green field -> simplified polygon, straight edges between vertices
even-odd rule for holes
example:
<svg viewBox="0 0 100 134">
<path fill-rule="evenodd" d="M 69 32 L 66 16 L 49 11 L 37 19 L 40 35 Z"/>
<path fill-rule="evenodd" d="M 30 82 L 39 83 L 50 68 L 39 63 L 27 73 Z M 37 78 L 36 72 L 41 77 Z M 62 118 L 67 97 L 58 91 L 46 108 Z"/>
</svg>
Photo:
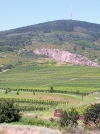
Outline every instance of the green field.
<svg viewBox="0 0 100 134">
<path fill-rule="evenodd" d="M 7 92 L 9 93 L 5 94 L 5 90 L 0 90 L 0 99 L 14 100 L 20 107 L 22 112 L 24 112 L 24 114 L 29 114 L 27 113 L 33 114 L 33 113 L 37 115 L 38 116 L 44 116 L 53 117 L 54 115 L 54 111 L 56 108 L 57 107 L 61 109 L 65 109 L 68 110 L 72 107 L 76 108 L 79 112 L 81 114 L 83 113 L 84 109 L 85 108 L 91 104 L 91 103 L 95 103 L 99 101 L 100 100 L 96 100 L 96 97 L 98 97 L 99 99 L 100 93 L 87 96 L 82 97 L 81 95 L 68 94 L 52 93 L 40 92 L 36 92 L 35 95 L 31 92 L 21 91 L 20 90 L 18 96 L 16 91 Z"/>
<path fill-rule="evenodd" d="M 49 90 L 51 86 L 52 88 L 53 86 L 54 90 L 67 91 L 74 92 L 78 91 L 82 93 L 89 93 L 98 90 L 100 90 L 100 68 L 92 67 L 84 66 L 86 67 L 78 66 L 66 66 L 68 65 L 60 66 L 48 66 L 44 64 L 42 66 L 41 64 L 36 66 L 31 65 L 25 66 L 21 66 L 17 68 L 14 68 L 5 72 L 0 74 L 0 88 L 5 88 L 18 89 L 22 89 L 45 90 Z"/>
<path fill-rule="evenodd" d="M 92 103 L 98 102 L 100 100 L 96 100 L 96 96 L 98 98 L 100 97 L 100 93 L 98 92 L 93 94 L 93 92 L 100 91 L 100 68 L 84 66 L 70 66 L 66 65 L 60 66 L 53 65 L 51 66 L 45 63 L 46 64 L 42 64 L 34 65 L 33 64 L 24 66 L 20 66 L 7 71 L 0 74 L 0 89 L 1 87 L 0 94 L 0 98 L 7 99 L 12 99 L 17 103 L 18 103 L 22 111 L 27 114 L 27 113 L 31 113 L 31 112 L 39 116 L 49 116 L 53 117 L 54 111 L 57 106 L 61 109 L 68 109 L 72 107 L 73 107 L 77 108 L 80 113 L 82 113 L 86 107 Z M 56 91 L 58 92 L 51 93 L 47 92 L 49 91 L 52 86 L 55 92 Z M 89 93 L 90 95 L 83 96 L 79 93 Z M 8 93 L 6 95 L 4 89 L 8 89 Z M 60 93 L 57 91 L 68 91 L 66 92 Z M 35 91 L 35 96 L 33 93 L 34 89 Z M 19 93 L 17 96 L 17 91 L 19 91 Z M 11 89 L 10 93 L 9 89 Z M 35 90 L 39 90 L 38 92 Z"/>
</svg>

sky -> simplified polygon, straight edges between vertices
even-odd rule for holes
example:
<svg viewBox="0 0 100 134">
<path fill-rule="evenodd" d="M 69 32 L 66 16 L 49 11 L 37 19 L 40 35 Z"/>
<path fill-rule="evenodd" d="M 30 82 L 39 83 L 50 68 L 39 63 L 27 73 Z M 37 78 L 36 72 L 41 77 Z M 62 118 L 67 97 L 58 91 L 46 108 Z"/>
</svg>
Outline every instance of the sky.
<svg viewBox="0 0 100 134">
<path fill-rule="evenodd" d="M 72 13 L 72 19 L 75 20 L 85 21 L 88 22 L 100 24 L 100 0 L 0 0 L 0 31 L 8 30 L 25 26 L 37 24 L 50 21 L 59 20 L 69 20 L 70 18 L 71 11 Z M 72 8 L 72 12 L 71 10 L 71 6 Z"/>
</svg>

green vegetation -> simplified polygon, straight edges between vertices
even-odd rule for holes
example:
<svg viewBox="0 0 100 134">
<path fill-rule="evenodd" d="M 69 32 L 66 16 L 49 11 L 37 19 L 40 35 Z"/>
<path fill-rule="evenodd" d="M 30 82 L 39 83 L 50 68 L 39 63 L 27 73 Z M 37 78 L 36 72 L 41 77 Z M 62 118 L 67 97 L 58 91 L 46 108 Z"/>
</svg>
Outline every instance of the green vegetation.
<svg viewBox="0 0 100 134">
<path fill-rule="evenodd" d="M 30 66 L 20 66 L 16 68 L 14 68 L 6 72 L 0 74 L 0 88 L 4 88 L 19 89 L 27 90 L 42 91 L 49 91 L 52 86 L 53 88 L 53 92 L 66 93 L 82 94 L 85 95 L 88 93 L 94 92 L 95 91 L 99 91 L 100 85 L 100 70 L 99 68 L 91 67 L 73 66 L 46 66 L 42 64 L 35 66 L 28 65 Z"/>
<path fill-rule="evenodd" d="M 84 113 L 85 119 L 84 121 L 86 125 L 87 124 L 91 121 L 92 122 L 98 126 L 100 127 L 99 124 L 100 126 L 100 103 L 98 104 L 90 105 L 85 111 Z"/>
<path fill-rule="evenodd" d="M 55 119 L 50 118 L 49 120 L 44 120 L 37 117 L 31 118 L 33 117 L 26 116 L 25 118 L 25 116 L 21 118 L 19 122 L 20 123 L 26 125 L 31 125 L 40 126 L 44 126 L 48 128 L 59 128 L 60 127 L 59 122 L 54 120 Z"/>
<path fill-rule="evenodd" d="M 65 50 L 83 55 L 92 60 L 97 60 L 100 64 L 100 25 L 86 22 L 71 20 L 59 20 L 57 21 L 53 21 L 39 24 L 35 25 L 28 26 L 11 30 L 5 31 L 0 32 L 0 52 L 12 53 L 13 54 L 18 53 L 19 50 L 23 49 L 26 51 L 23 53 L 21 53 L 20 58 L 22 58 L 22 56 L 30 58 L 32 57 L 35 59 L 36 57 L 37 56 L 33 54 L 32 50 L 36 49 L 37 48 L 47 47 L 50 46 L 50 48 L 54 48 L 54 46 L 60 49 L 61 47 L 64 51 Z M 29 50 L 31 51 L 29 52 L 27 52 L 28 48 L 33 48 Z M 45 45 L 42 44 L 45 43 Z M 2 57 L 1 55 L 0 59 Z"/>
<path fill-rule="evenodd" d="M 16 68 L 11 69 L 6 72 L 0 74 L 0 88 L 6 90 L 0 90 L 0 98 L 4 98 L 11 99 L 15 100 L 15 103 L 18 103 L 20 107 L 20 110 L 24 112 L 27 111 L 34 111 L 35 113 L 39 113 L 36 111 L 42 111 L 42 115 L 45 111 L 49 116 L 51 110 L 51 116 L 53 116 L 54 109 L 55 109 L 57 105 L 59 108 L 64 109 L 62 108 L 68 109 L 72 107 L 77 108 L 77 111 L 81 114 L 83 113 L 87 105 L 89 105 L 93 102 L 97 102 L 96 101 L 95 97 L 99 97 L 100 85 L 100 69 L 98 68 L 93 67 L 71 66 L 65 66 L 67 65 L 61 66 L 44 66 L 47 64 L 42 64 L 34 66 L 30 65 L 26 66 L 20 66 Z M 97 92 L 98 92 L 98 95 L 92 93 Z M 93 96 L 89 96 L 90 93 Z"/>
<path fill-rule="evenodd" d="M 0 102 L 0 123 L 2 123 L 6 122 L 6 123 L 10 122 L 19 121 L 19 120 L 21 117 L 20 112 L 19 114 L 20 111 L 17 104 L 16 106 L 13 101 L 3 100 L 1 101 Z"/>
<path fill-rule="evenodd" d="M 72 108 L 68 111 L 62 111 L 61 114 L 60 123 L 61 127 L 65 127 L 70 125 L 74 126 L 72 125 L 76 125 L 79 123 L 77 122 L 79 119 L 79 115 L 78 111 L 77 111 L 73 108 Z"/>
<path fill-rule="evenodd" d="M 77 124 L 78 116 L 83 114 L 85 110 L 85 125 L 91 120 L 96 124 L 100 116 L 98 111 L 100 106 L 98 104 L 90 106 L 92 102 L 93 103 L 97 103 L 99 101 L 95 99 L 100 97 L 100 68 L 95 67 L 81 66 L 76 66 L 69 63 L 65 65 L 61 65 L 50 59 L 46 56 L 42 55 L 35 55 L 33 51 L 39 48 L 51 48 L 63 50 L 83 55 L 90 59 L 90 60 L 100 62 L 100 25 L 85 22 L 69 20 L 60 20 L 58 21 L 48 22 L 41 24 L 25 27 L 20 28 L 7 31 L 0 32 L 0 113 L 0 122 L 9 122 L 16 121 L 20 120 L 20 123 L 24 124 L 44 126 L 49 127 L 59 127 L 59 123 L 50 117 L 54 117 L 54 111 L 56 107 L 62 108 L 61 125 L 64 126 L 71 124 Z M 45 121 L 39 117 L 43 116 L 51 118 L 49 119 L 51 120 Z M 30 112 L 30 114 L 35 114 L 35 119 L 27 116 Z M 23 116 L 21 119 L 20 118 L 19 112 L 20 110 Z"/>
<path fill-rule="evenodd" d="M 83 99 L 81 95 L 68 94 L 54 93 L 40 92 L 36 92 L 34 96 L 32 91 L 27 91 L 27 92 L 23 90 L 24 91 L 20 91 L 19 95 L 16 94 L 16 91 L 10 90 L 12 91 L 7 90 L 7 93 L 6 95 L 5 92 L 6 90 L 0 90 L 0 101 L 5 100 L 13 101 L 14 103 L 19 105 L 19 108 L 21 112 L 26 113 L 33 113 L 37 115 L 38 116 L 42 116 L 53 117 L 54 115 L 54 111 L 57 106 L 61 109 L 65 110 L 69 110 L 72 106 L 73 107 L 78 111 L 80 115 L 82 115 L 87 106 L 91 104 L 93 102 L 95 103 L 97 100 L 94 98 L 97 97 L 97 94 L 95 94 L 91 96 L 84 96 Z M 98 93 L 98 97 L 100 94 L 100 93 Z"/>
</svg>

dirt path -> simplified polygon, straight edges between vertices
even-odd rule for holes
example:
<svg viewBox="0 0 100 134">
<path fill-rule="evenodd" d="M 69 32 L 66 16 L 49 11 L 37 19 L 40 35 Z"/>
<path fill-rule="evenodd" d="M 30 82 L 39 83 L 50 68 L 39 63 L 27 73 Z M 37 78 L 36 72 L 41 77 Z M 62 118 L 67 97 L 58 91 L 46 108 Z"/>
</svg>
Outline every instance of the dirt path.
<svg viewBox="0 0 100 134">
<path fill-rule="evenodd" d="M 97 130 L 93 130 L 89 131 L 90 130 L 84 131 L 75 129 L 75 131 L 71 133 L 65 132 L 60 132 L 60 131 L 56 129 L 52 129 L 44 127 L 31 126 L 25 125 L 14 125 L 4 124 L 0 124 L 0 134 L 100 134 L 100 133 L 99 129 L 97 132 Z"/>
<path fill-rule="evenodd" d="M 43 127 L 32 126 L 24 125 L 14 125 L 4 124 L 0 124 L 0 134 L 63 134 L 58 130 L 56 130 Z"/>
</svg>

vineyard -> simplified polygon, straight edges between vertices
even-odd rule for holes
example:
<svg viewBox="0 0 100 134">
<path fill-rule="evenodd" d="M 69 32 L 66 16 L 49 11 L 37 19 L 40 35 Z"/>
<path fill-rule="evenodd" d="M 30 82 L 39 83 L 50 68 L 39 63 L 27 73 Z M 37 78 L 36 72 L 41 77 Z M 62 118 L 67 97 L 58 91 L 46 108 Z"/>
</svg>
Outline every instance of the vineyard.
<svg viewBox="0 0 100 134">
<path fill-rule="evenodd" d="M 61 66 L 54 66 L 56 65 L 50 66 L 45 65 L 47 64 L 42 64 L 35 66 L 32 63 L 31 65 L 21 66 L 12 69 L 0 74 L 0 100 L 5 99 L 10 99 L 14 101 L 15 103 L 19 105 L 21 111 L 24 112 L 29 112 L 34 111 L 34 113 L 39 114 L 41 113 L 38 111 L 41 111 L 43 115 L 52 116 L 54 116 L 54 111 L 57 106 L 61 109 L 65 109 L 69 110 L 71 107 L 75 107 L 79 112 L 81 114 L 83 113 L 85 108 L 92 103 L 97 102 L 96 97 L 100 98 L 99 97 L 100 93 L 100 70 L 99 68 L 83 66 L 65 66 L 67 65 Z"/>
<path fill-rule="evenodd" d="M 57 107 L 61 109 L 71 110 L 69 109 L 72 107 L 76 108 L 79 113 L 81 114 L 83 113 L 85 108 L 89 105 L 94 102 L 96 102 L 96 97 L 100 95 L 100 93 L 91 95 L 84 96 L 80 95 L 72 94 L 51 93 L 45 92 L 36 92 L 28 91 L 22 90 L 24 91 L 12 90 L 0 90 L 0 101 L 4 100 L 10 100 L 14 101 L 15 104 L 19 105 L 20 111 L 23 112 L 32 112 L 37 114 L 38 112 L 38 116 L 39 115 L 41 111 L 42 115 L 52 116 L 53 118 L 54 114 L 54 111 Z"/>
<path fill-rule="evenodd" d="M 28 65 L 26 66 L 21 66 L 17 68 L 13 68 L 13 69 L 6 71 L 8 72 L 2 73 L 0 75 L 0 88 L 4 88 L 19 89 L 30 90 L 28 89 L 36 90 L 40 90 L 45 91 L 43 90 L 48 90 L 52 87 L 53 87 L 55 92 L 61 91 L 62 92 L 77 92 L 77 91 L 81 93 L 90 93 L 98 90 L 99 92 L 100 88 L 100 68 L 90 67 L 84 66 L 86 67 L 76 66 L 50 66 L 42 65 L 38 66 Z"/>
</svg>

